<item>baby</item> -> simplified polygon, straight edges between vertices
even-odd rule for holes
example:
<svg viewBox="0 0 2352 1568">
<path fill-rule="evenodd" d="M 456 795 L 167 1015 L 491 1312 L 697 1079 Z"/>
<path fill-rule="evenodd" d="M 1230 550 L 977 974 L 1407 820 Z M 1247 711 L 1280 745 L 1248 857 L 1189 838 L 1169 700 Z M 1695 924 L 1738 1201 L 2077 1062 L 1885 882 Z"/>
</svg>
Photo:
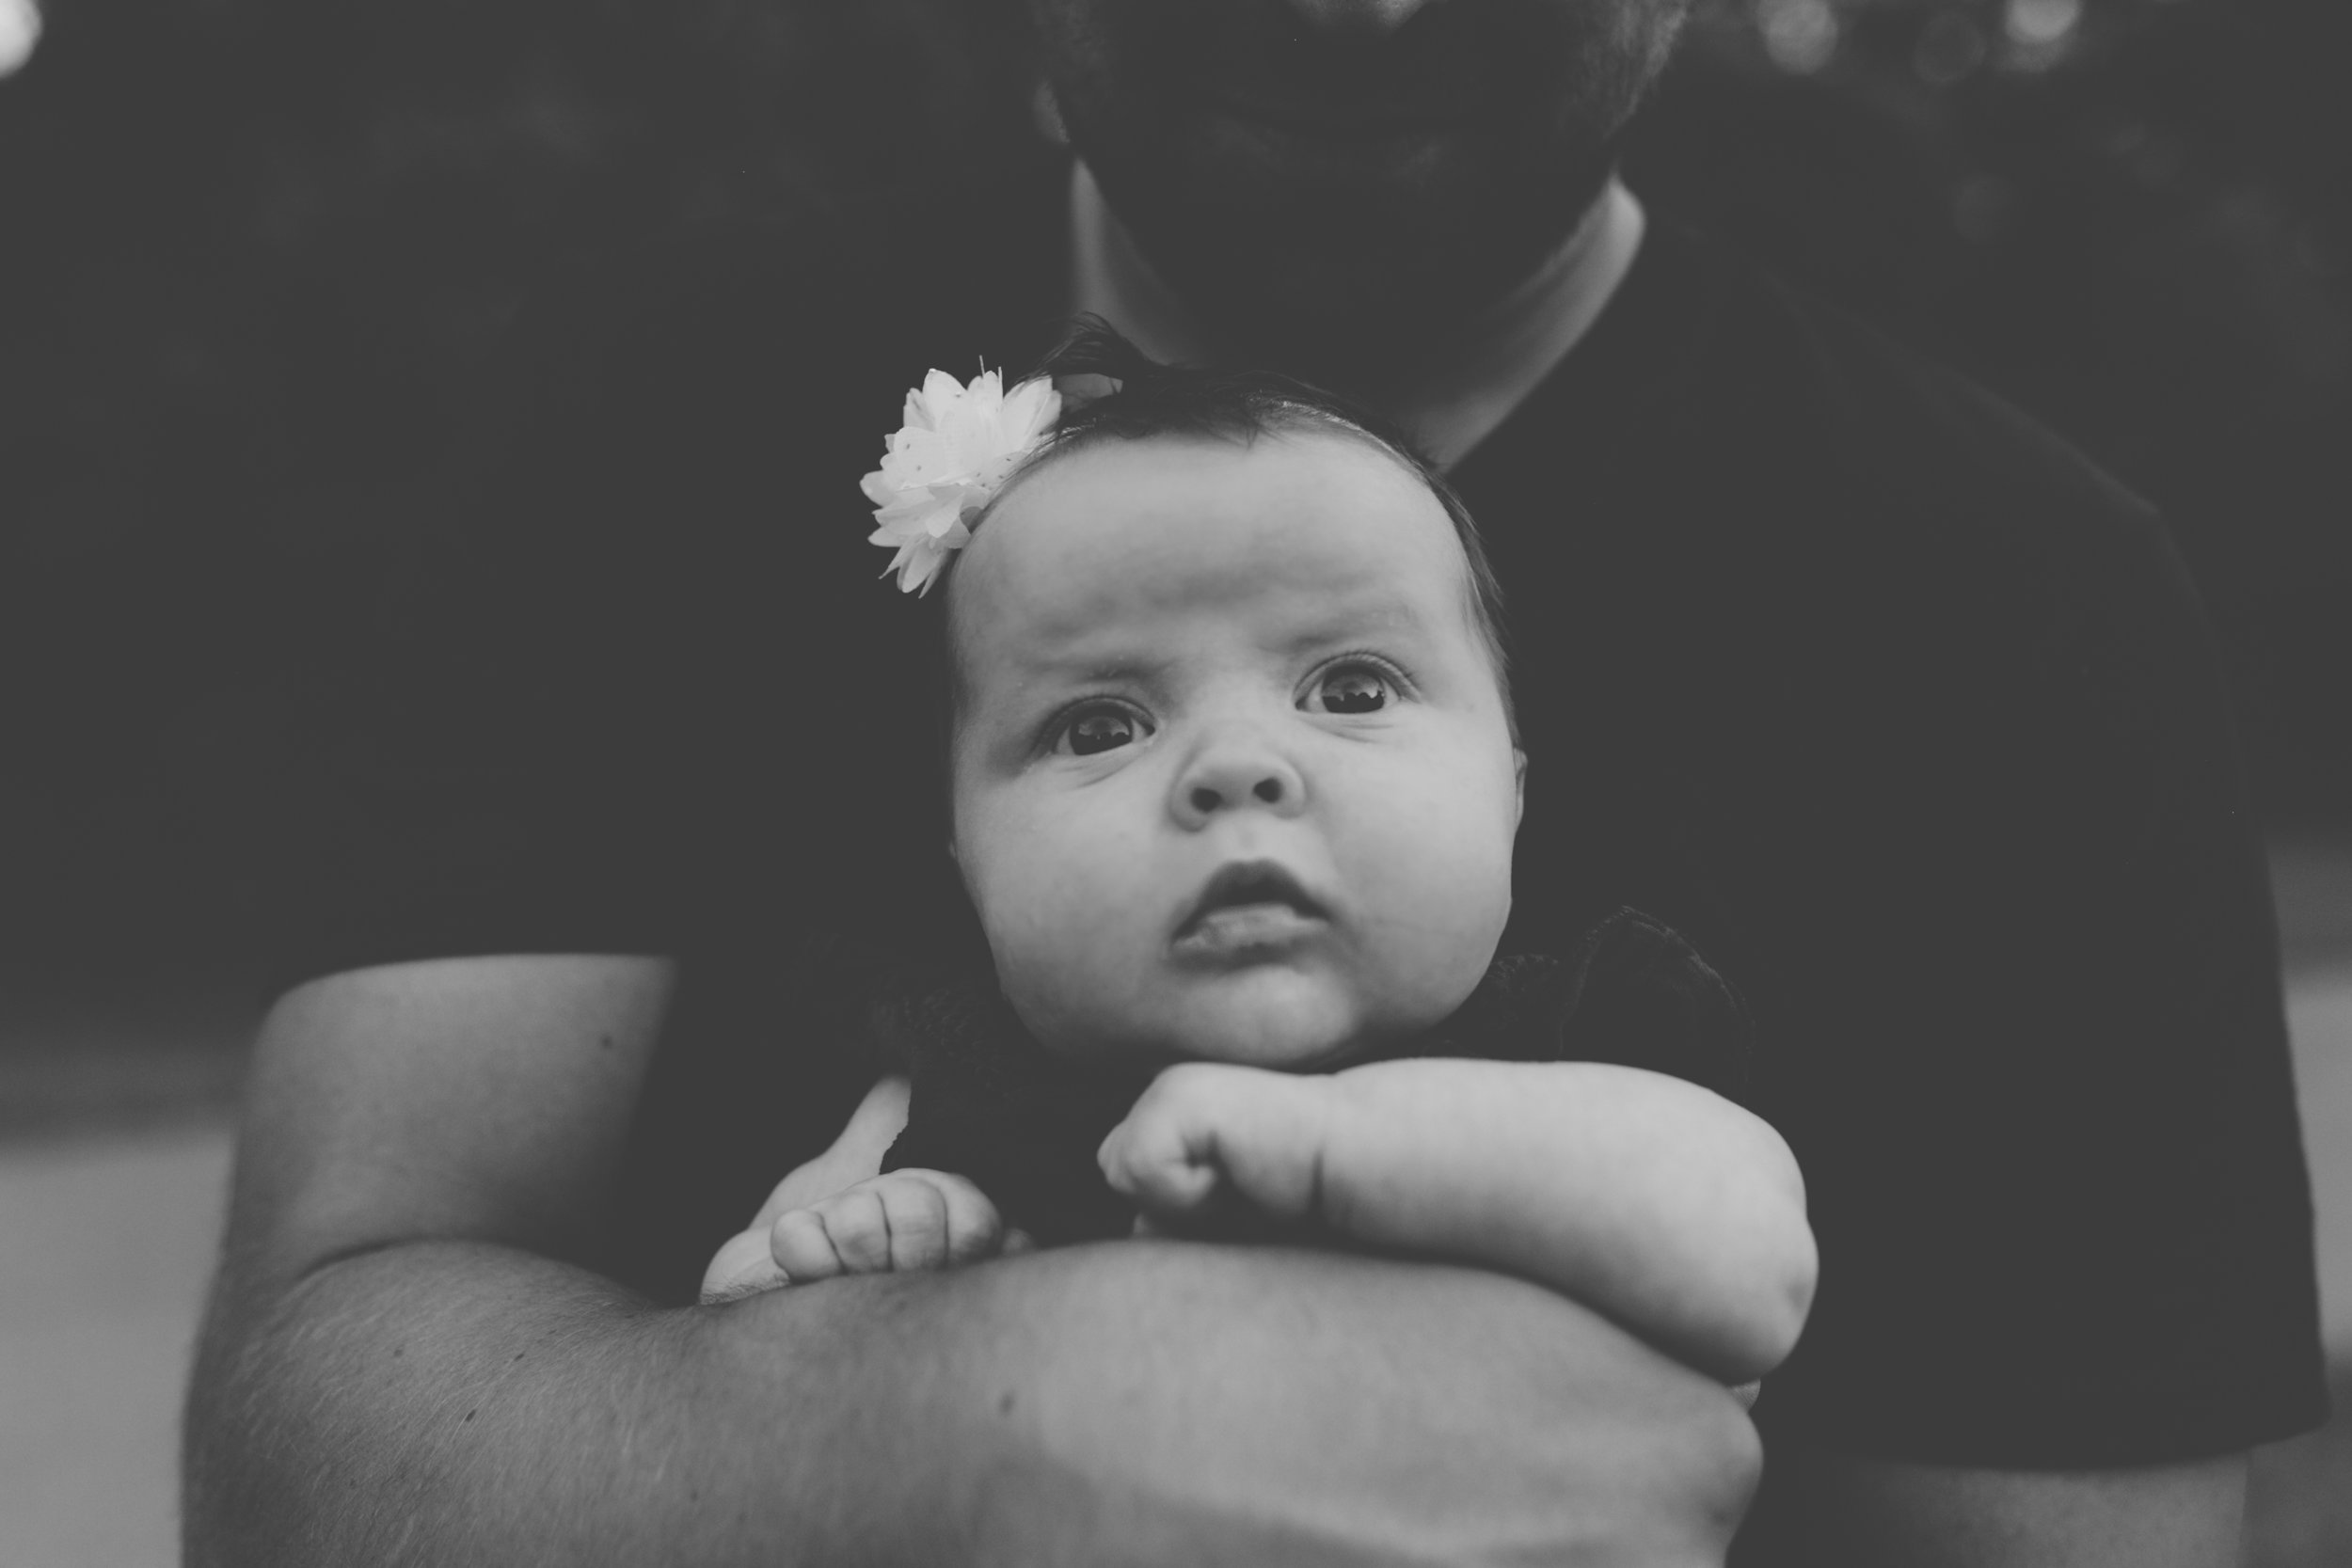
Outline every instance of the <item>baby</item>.
<svg viewBox="0 0 2352 1568">
<path fill-rule="evenodd" d="M 952 849 L 990 944 L 998 988 L 1041 1061 L 1113 1099 L 1099 1169 L 1148 1232 L 1192 1232 L 1240 1214 L 1279 1233 L 1505 1271 L 1563 1292 L 1726 1384 L 1757 1379 L 1791 1349 L 1810 1301 L 1816 1263 L 1795 1161 L 1770 1127 L 1724 1098 L 1667 1073 L 1591 1060 L 1498 1060 L 1420 1053 L 1486 982 L 1506 917 L 1525 759 L 1515 744 L 1494 581 L 1459 502 L 1402 442 L 1334 399 L 1275 376 L 1169 371 L 1093 334 L 1046 369 L 1115 372 L 1120 389 L 1067 415 L 993 496 L 948 578 Z M 959 1265 L 1029 1244 L 984 1187 L 955 1169 L 881 1168 L 909 1113 L 902 1081 L 871 1095 L 833 1151 L 789 1177 L 756 1223 L 721 1248 L 705 1281 L 706 1301 L 847 1274 Z"/>
</svg>

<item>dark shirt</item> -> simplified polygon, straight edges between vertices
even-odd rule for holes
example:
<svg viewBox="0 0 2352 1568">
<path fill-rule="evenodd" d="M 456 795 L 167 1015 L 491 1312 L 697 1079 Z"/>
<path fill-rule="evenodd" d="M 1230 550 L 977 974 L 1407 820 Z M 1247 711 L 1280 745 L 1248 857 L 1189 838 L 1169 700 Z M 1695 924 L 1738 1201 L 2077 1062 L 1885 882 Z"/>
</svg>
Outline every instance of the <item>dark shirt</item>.
<svg viewBox="0 0 2352 1568">
<path fill-rule="evenodd" d="M 2218 667 L 2196 594 L 2155 516 L 2059 441 L 1984 392 L 1662 222 L 1590 337 L 1455 472 L 1512 603 L 1514 682 L 1530 765 L 1506 950 L 1550 951 L 1620 904 L 1648 910 L 1688 935 L 1749 999 L 1757 1027 L 1751 1104 L 1784 1132 L 1804 1168 L 1823 1264 L 1815 1315 L 1759 1412 L 1769 1440 L 1959 1465 L 2072 1467 L 2176 1460 L 2236 1449 L 2312 1425 L 2323 1414 L 2308 1195 L 2290 1085 L 2272 914 Z M 748 243 L 648 259 L 558 303 L 468 523 L 392 601 L 383 670 L 358 704 L 304 853 L 289 974 L 445 954 L 568 950 L 675 953 L 684 982 L 643 1103 L 607 1262 L 662 1299 L 691 1300 L 703 1262 L 783 1172 L 828 1143 L 875 1071 L 818 938 L 857 931 L 928 961 L 984 962 L 943 845 L 933 614 L 885 586 L 856 485 L 924 369 L 1025 364 L 1049 336 L 1063 291 L 1060 172 L 1049 169 L 904 246 Z"/>
</svg>

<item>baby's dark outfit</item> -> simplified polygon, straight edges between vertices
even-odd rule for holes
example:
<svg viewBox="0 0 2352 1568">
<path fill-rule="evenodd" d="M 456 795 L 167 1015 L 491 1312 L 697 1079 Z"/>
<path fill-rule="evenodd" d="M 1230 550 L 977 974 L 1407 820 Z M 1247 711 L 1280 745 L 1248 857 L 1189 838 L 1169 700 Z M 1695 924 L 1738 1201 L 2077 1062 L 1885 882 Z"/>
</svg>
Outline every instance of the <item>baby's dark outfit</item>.
<svg viewBox="0 0 2352 1568">
<path fill-rule="evenodd" d="M 879 1004 L 871 1022 L 882 1047 L 907 1063 L 913 1080 L 909 1119 L 882 1168 L 929 1168 L 964 1176 L 986 1193 L 1007 1223 L 1046 1246 L 1129 1234 L 1136 1210 L 1105 1183 L 1095 1152 L 1150 1080 L 1147 1072 L 1086 1070 L 1051 1054 L 1031 1038 L 993 988 L 971 985 L 908 990 Z M 1595 926 L 1566 960 L 1533 954 L 1498 958 L 1470 999 L 1440 1028 L 1385 1055 L 1505 1060 L 1608 1062 L 1668 1072 L 1735 1098 L 1744 1082 L 1751 1037 L 1746 1008 L 1735 990 L 1682 938 L 1662 923 L 1629 907 Z"/>
</svg>

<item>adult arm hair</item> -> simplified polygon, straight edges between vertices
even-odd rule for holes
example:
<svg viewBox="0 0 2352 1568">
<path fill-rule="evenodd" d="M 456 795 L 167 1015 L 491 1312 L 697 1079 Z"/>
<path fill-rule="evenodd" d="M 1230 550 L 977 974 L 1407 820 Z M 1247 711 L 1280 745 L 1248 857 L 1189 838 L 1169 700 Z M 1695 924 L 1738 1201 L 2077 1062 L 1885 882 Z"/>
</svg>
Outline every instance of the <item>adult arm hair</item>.
<svg viewBox="0 0 2352 1568">
<path fill-rule="evenodd" d="M 183 1522 L 190 1564 L 695 1562 L 1052 1563 L 1244 1560 L 1386 1562 L 1400 1545 L 1436 1561 L 1500 1561 L 1535 1538 L 1595 1561 L 1679 1567 L 1718 1561 L 1757 1474 L 1755 1433 L 1722 1391 L 1551 1292 L 1486 1272 L 1289 1249 L 1132 1243 L 1063 1250 L 940 1273 L 839 1279 L 711 1308 L 658 1308 L 580 1266 L 658 1030 L 671 970 L 655 958 L 550 956 L 436 961 L 328 976 L 282 998 L 256 1046 L 225 1248 L 186 1407 Z"/>
</svg>

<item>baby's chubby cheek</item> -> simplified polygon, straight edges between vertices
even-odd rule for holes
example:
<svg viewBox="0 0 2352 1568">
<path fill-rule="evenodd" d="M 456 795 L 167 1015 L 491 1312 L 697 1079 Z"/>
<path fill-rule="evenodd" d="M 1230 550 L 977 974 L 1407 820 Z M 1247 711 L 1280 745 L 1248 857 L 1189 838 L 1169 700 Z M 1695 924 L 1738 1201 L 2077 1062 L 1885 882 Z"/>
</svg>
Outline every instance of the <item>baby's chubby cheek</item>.
<svg viewBox="0 0 2352 1568">
<path fill-rule="evenodd" d="M 1353 890 L 1328 930 L 1292 953 L 1222 968 L 1187 963 L 1176 953 L 1175 930 L 1192 889 L 1154 886 L 1136 846 L 1096 845 L 1085 853 L 1066 854 L 1067 821 L 1059 839 L 1042 825 L 989 836 L 990 852 L 969 840 L 961 857 L 1005 995 L 1034 1036 L 1064 1057 L 1151 1065 L 1190 1058 L 1293 1069 L 1321 1068 L 1436 1025 L 1460 1005 L 1483 975 L 1508 909 L 1507 862 L 1463 881 L 1457 874 L 1473 869 L 1455 859 L 1443 889 L 1391 863 Z"/>
<path fill-rule="evenodd" d="M 1000 986 L 1018 1015 L 1041 1042 L 1066 1054 L 1150 1053 L 1165 1043 L 1173 1025 L 1164 961 L 1177 895 L 1152 889 L 1132 874 L 1141 859 L 1131 845 L 1070 843 L 1069 823 L 971 822 L 981 831 L 960 841 L 960 862 L 988 940 Z"/>
<path fill-rule="evenodd" d="M 1418 878 L 1392 863 L 1369 867 L 1360 879 L 1354 969 L 1368 1026 L 1384 1040 L 1392 1040 L 1440 1024 L 1476 988 L 1493 959 L 1510 910 L 1508 856 L 1491 857 L 1480 844 L 1431 845 L 1432 875 Z"/>
</svg>

